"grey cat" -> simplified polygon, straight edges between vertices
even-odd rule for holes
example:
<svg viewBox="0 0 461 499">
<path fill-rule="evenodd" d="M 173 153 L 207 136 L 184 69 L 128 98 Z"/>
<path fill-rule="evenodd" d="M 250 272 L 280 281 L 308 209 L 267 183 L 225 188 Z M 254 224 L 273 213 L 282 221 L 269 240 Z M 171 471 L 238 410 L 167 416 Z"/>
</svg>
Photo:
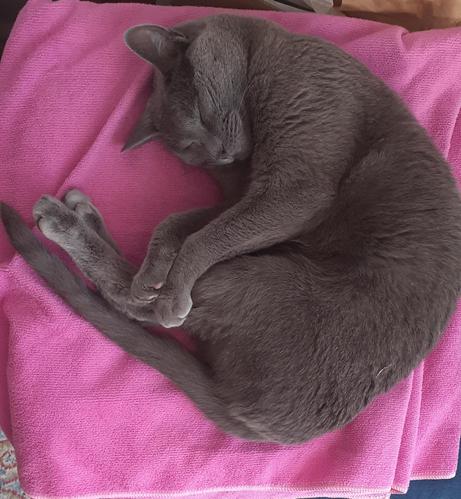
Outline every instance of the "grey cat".
<svg viewBox="0 0 461 499">
<path fill-rule="evenodd" d="M 292 34 L 264 20 L 221 15 L 186 23 L 171 29 L 148 25 L 134 27 L 125 34 L 128 46 L 156 68 L 155 86 L 145 111 L 128 142 L 127 149 L 157 137 L 187 163 L 204 166 L 220 181 L 226 199 L 221 206 L 172 215 L 157 227 L 139 271 L 122 257 L 104 226 L 101 215 L 86 196 L 74 189 L 61 201 L 44 195 L 33 210 L 42 233 L 66 250 L 103 296 L 92 292 L 54 256 L 47 252 L 13 210 L 4 204 L 1 215 L 14 246 L 64 300 L 123 349 L 168 376 L 212 420 L 227 432 L 251 440 L 298 444 L 348 423 L 377 395 L 389 389 L 412 370 L 434 346 L 455 307 L 461 285 L 461 203 L 451 171 L 426 134 L 393 92 L 356 60 L 323 40 Z M 150 334 L 141 326 L 143 322 L 183 327 L 197 340 L 199 354 L 194 356 L 172 339 Z"/>
</svg>

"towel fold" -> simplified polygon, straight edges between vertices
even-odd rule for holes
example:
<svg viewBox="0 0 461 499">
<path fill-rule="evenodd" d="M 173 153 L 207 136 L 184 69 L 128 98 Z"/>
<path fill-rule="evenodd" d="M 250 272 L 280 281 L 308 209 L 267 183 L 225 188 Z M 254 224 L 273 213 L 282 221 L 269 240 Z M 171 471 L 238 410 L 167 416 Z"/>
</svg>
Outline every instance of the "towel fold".
<svg viewBox="0 0 461 499">
<path fill-rule="evenodd" d="M 457 310 L 436 349 L 412 374 L 388 393 L 375 399 L 350 425 L 303 445 L 292 446 L 246 443 L 224 434 L 202 416 L 187 398 L 159 373 L 130 357 L 75 314 L 41 282 L 12 249 L 0 227 L 0 392 L 1 422 L 16 447 L 21 483 L 27 493 L 36 497 L 224 497 L 246 498 L 347 497 L 386 497 L 392 492 L 404 492 L 412 478 L 448 478 L 455 474 L 461 423 L 461 306 Z M 148 94 L 150 67 L 125 48 L 122 33 L 132 25 L 146 23 L 168 25 L 217 12 L 211 9 L 170 8 L 128 4 L 95 4 L 73 0 L 30 0 L 19 16 L 5 50 L 0 69 L 0 190 L 2 199 L 17 208 L 30 223 L 33 203 L 44 193 L 60 195 L 73 186 L 89 194 L 101 210 L 116 241 L 131 260 L 140 263 L 152 230 L 168 213 L 217 202 L 218 190 L 205 173 L 187 168 L 155 142 L 123 155 L 119 151 Z M 334 42 L 359 59 L 401 95 L 461 178 L 461 122 L 458 118 L 461 103 L 461 28 L 409 34 L 404 29 L 360 20 L 316 15 L 246 12 L 278 22 L 293 32 L 316 35 Z"/>
</svg>

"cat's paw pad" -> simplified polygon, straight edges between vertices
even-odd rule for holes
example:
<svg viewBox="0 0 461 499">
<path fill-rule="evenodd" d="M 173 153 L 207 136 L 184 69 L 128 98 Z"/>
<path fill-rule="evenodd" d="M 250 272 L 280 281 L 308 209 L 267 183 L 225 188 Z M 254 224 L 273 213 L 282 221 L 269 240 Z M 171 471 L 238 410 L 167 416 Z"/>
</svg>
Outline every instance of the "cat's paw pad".
<svg viewBox="0 0 461 499">
<path fill-rule="evenodd" d="M 189 293 L 181 293 L 177 294 L 166 292 L 168 293 L 161 293 L 155 303 L 154 307 L 156 319 L 160 325 L 166 328 L 179 327 L 184 323 L 193 305 L 191 297 Z"/>
<path fill-rule="evenodd" d="M 76 215 L 72 212 L 62 203 L 57 199 L 49 195 L 45 195 L 40 198 L 33 208 L 33 215 L 40 230 L 47 238 L 56 242 L 61 242 L 64 236 L 70 236 L 77 223 Z"/>
<path fill-rule="evenodd" d="M 73 189 L 68 191 L 64 197 L 63 203 L 71 210 L 75 210 L 78 204 L 87 205 L 91 203 L 90 198 L 83 193 L 77 189 Z"/>
</svg>

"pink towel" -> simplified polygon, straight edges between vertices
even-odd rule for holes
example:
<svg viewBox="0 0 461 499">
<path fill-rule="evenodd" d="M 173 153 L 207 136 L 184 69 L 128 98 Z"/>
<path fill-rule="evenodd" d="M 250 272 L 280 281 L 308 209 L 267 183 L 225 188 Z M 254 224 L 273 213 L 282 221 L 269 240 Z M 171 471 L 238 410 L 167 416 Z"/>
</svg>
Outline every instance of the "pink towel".
<svg viewBox="0 0 461 499">
<path fill-rule="evenodd" d="M 434 352 L 405 380 L 384 396 L 379 397 L 347 427 L 301 446 L 249 444 L 225 435 L 199 413 L 188 399 L 160 374 L 131 358 L 68 309 L 12 251 L 0 227 L 0 270 L 1 422 L 16 447 L 22 485 L 28 494 L 37 497 L 181 497 L 197 496 L 249 498 L 330 497 L 387 497 L 391 491 L 404 492 L 411 478 L 449 478 L 455 473 L 460 432 L 461 394 L 461 306 Z M 132 260 L 140 262 L 152 229 L 170 212 L 214 202 L 219 193 L 205 174 L 185 168 L 159 145 L 152 143 L 122 156 L 120 148 L 145 99 L 150 68 L 124 46 L 122 34 L 130 26 L 142 23 L 171 24 L 216 12 L 210 9 L 170 8 L 136 5 L 99 5 L 73 0 L 30 0 L 18 19 L 3 56 L 0 74 L 0 197 L 14 206 L 31 222 L 31 207 L 42 193 L 60 194 L 75 186 L 92 196 L 121 247 Z M 461 104 L 461 28 L 410 34 L 401 28 L 345 18 L 267 13 L 247 13 L 271 19 L 298 33 L 314 34 L 333 41 L 368 65 L 404 98 L 461 178 L 461 120 L 457 119 Z"/>
</svg>

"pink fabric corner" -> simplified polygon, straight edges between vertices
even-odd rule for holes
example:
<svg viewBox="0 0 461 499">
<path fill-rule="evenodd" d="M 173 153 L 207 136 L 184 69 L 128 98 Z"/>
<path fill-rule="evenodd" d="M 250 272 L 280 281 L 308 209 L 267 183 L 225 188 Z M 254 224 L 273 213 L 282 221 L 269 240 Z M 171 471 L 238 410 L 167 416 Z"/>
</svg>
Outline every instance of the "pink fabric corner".
<svg viewBox="0 0 461 499">
<path fill-rule="evenodd" d="M 459 307 L 436 350 L 406 379 L 387 394 L 378 398 L 346 428 L 300 446 L 259 445 L 246 443 L 222 434 L 164 377 L 121 352 L 56 298 L 12 251 L 0 227 L 0 381 L 1 425 L 6 429 L 16 448 L 22 486 L 34 497 L 188 497 L 194 495 L 243 498 L 332 497 L 380 497 L 407 489 L 410 478 L 445 478 L 455 474 L 460 433 L 461 385 L 461 311 Z M 156 143 L 121 156 L 120 147 L 145 98 L 149 68 L 124 47 L 122 33 L 132 25 L 149 22 L 167 25 L 216 12 L 210 9 L 168 8 L 128 4 L 99 5 L 73 0 L 30 0 L 18 18 L 0 66 L 1 198 L 16 207 L 30 222 L 32 205 L 42 193 L 61 194 L 71 187 L 79 187 L 92 196 L 104 215 L 115 238 L 130 259 L 140 262 L 152 229 L 170 212 L 215 202 L 218 197 L 216 188 L 203 172 L 187 170 Z M 400 28 L 346 18 L 264 12 L 247 14 L 269 18 L 296 32 L 317 35 L 334 42 L 364 62 L 402 96 L 461 178 L 461 126 L 458 116 L 461 105 L 461 28 L 410 34 Z"/>
</svg>

